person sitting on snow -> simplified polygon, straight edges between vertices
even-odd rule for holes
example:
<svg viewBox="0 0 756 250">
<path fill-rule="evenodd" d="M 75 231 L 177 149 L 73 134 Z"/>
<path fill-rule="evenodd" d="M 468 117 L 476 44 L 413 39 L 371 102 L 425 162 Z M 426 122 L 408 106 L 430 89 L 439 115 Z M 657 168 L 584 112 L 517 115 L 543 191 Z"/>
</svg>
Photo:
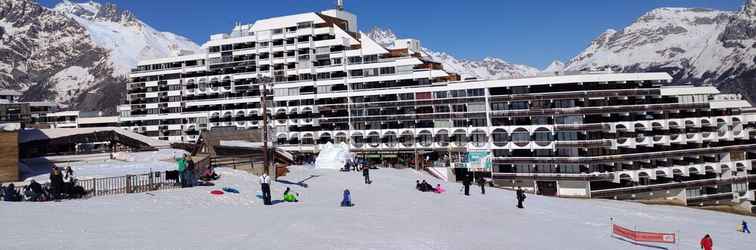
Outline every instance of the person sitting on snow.
<svg viewBox="0 0 756 250">
<path fill-rule="evenodd" d="M 290 189 L 291 188 L 287 187 L 283 195 L 283 200 L 286 202 L 298 202 L 298 194 L 294 194 L 290 193 Z"/>
<path fill-rule="evenodd" d="M 422 186 L 419 180 L 416 180 L 416 190 L 421 191 L 422 191 Z"/>
<path fill-rule="evenodd" d="M 437 184 L 436 188 L 434 190 L 435 193 L 444 193 L 445 191 L 446 190 L 442 188 L 440 184 Z"/>
<path fill-rule="evenodd" d="M 11 182 L 5 189 L 4 191 L 3 198 L 4 201 L 12 202 L 16 202 L 21 201 L 21 196 L 19 192 L 15 190 L 15 185 Z"/>
<path fill-rule="evenodd" d="M 32 179 L 30 183 L 27 187 L 28 191 L 27 196 L 30 202 L 31 201 L 38 201 L 41 197 L 43 194 L 43 190 L 41 184 L 39 184 L 36 180 Z"/>
<path fill-rule="evenodd" d="M 428 183 L 424 180 L 423 180 L 421 184 L 421 191 L 426 192 L 430 192 L 434 190 L 434 188 Z"/>
<path fill-rule="evenodd" d="M 351 202 L 351 198 L 350 191 L 347 189 L 345 189 L 343 193 L 343 199 L 341 203 L 341 207 L 350 207 L 355 205 Z"/>
<path fill-rule="evenodd" d="M 208 166 L 204 172 L 200 179 L 206 181 L 210 181 L 219 179 L 220 176 L 215 172 L 214 173 L 214 169 L 212 166 Z"/>
</svg>

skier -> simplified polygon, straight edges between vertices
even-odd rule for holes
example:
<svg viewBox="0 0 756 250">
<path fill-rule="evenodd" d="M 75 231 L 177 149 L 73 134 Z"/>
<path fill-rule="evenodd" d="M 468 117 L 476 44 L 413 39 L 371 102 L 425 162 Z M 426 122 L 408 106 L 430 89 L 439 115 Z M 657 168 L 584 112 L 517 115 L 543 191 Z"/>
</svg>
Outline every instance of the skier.
<svg viewBox="0 0 756 250">
<path fill-rule="evenodd" d="M 264 205 L 272 205 L 271 198 L 270 181 L 270 177 L 266 174 L 268 173 L 263 173 L 260 177 L 261 188 L 263 195 L 263 201 Z"/>
<path fill-rule="evenodd" d="M 468 176 L 464 176 L 463 178 L 464 194 L 467 196 L 469 196 L 469 191 L 471 183 L 470 177 Z"/>
<path fill-rule="evenodd" d="M 522 209 L 523 207 L 524 209 L 523 203 L 526 198 L 526 196 L 524 192 L 521 187 L 518 186 L 518 188 L 516 192 L 516 197 L 518 202 L 517 207 Z"/>
<path fill-rule="evenodd" d="M 748 224 L 746 221 L 742 221 L 741 228 L 742 231 L 741 232 L 750 234 L 751 233 L 749 229 Z"/>
<path fill-rule="evenodd" d="M 486 182 L 484 178 L 482 177 L 481 176 L 478 180 L 478 183 L 481 189 L 481 194 L 485 195 L 485 184 Z"/>
<path fill-rule="evenodd" d="M 371 183 L 369 175 L 369 167 L 367 165 L 363 165 L 363 175 L 365 179 L 365 184 L 371 184 Z"/>
<path fill-rule="evenodd" d="M 706 250 L 712 250 L 713 248 L 713 242 L 710 236 L 710 235 L 707 234 L 701 239 L 700 244 L 701 249 Z"/>
<path fill-rule="evenodd" d="M 341 203 L 341 207 L 350 207 L 355 205 L 351 202 L 351 198 L 350 191 L 347 189 L 345 189 L 343 193 L 343 198 Z"/>
</svg>

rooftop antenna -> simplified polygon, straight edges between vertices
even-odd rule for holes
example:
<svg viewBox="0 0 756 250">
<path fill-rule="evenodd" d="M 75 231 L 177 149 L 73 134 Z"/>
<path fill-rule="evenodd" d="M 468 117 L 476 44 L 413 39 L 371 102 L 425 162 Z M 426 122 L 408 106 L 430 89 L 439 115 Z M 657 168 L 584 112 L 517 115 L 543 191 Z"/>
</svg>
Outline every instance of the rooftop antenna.
<svg viewBox="0 0 756 250">
<path fill-rule="evenodd" d="M 343 12 L 344 8 L 344 4 L 343 0 L 337 0 L 337 8 L 338 10 L 342 10 Z"/>
</svg>

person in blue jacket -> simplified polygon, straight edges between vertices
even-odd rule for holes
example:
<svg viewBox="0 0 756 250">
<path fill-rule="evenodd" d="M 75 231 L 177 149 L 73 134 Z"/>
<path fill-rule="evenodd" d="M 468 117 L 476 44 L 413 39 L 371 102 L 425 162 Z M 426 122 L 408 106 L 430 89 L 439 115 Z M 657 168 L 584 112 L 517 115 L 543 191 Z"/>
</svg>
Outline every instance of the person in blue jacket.
<svg viewBox="0 0 756 250">
<path fill-rule="evenodd" d="M 351 201 L 351 197 L 350 192 L 348 189 L 345 189 L 343 193 L 343 199 L 341 203 L 341 207 L 350 207 L 354 205 Z"/>
<path fill-rule="evenodd" d="M 741 225 L 742 227 L 742 231 L 743 233 L 747 233 L 749 234 L 751 233 L 748 226 L 748 223 L 744 220 Z"/>
</svg>

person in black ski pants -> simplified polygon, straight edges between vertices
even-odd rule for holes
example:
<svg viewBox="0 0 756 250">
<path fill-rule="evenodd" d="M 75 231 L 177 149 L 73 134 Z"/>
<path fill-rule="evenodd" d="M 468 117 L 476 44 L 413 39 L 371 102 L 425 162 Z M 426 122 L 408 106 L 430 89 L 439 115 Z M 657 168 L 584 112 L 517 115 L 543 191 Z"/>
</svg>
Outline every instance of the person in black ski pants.
<svg viewBox="0 0 756 250">
<path fill-rule="evenodd" d="M 369 175 L 369 167 L 367 165 L 363 165 L 363 175 L 365 179 L 365 184 L 371 184 L 370 178 Z"/>
<path fill-rule="evenodd" d="M 270 177 L 266 174 L 268 173 L 263 173 L 260 177 L 261 190 L 263 194 L 263 201 L 264 205 L 272 205 L 271 197 L 270 182 Z"/>
<path fill-rule="evenodd" d="M 478 180 L 478 183 L 481 189 L 481 194 L 485 195 L 485 186 L 486 182 L 484 178 L 482 177 L 481 176 Z"/>
<path fill-rule="evenodd" d="M 525 193 L 524 192 L 521 187 L 518 187 L 517 191 L 516 192 L 516 197 L 518 202 L 517 207 L 522 209 L 523 207 L 524 209 L 523 203 L 526 197 Z"/>
<path fill-rule="evenodd" d="M 466 176 L 463 177 L 464 194 L 467 196 L 469 196 L 469 191 L 471 183 L 470 177 L 466 175 Z"/>
</svg>

